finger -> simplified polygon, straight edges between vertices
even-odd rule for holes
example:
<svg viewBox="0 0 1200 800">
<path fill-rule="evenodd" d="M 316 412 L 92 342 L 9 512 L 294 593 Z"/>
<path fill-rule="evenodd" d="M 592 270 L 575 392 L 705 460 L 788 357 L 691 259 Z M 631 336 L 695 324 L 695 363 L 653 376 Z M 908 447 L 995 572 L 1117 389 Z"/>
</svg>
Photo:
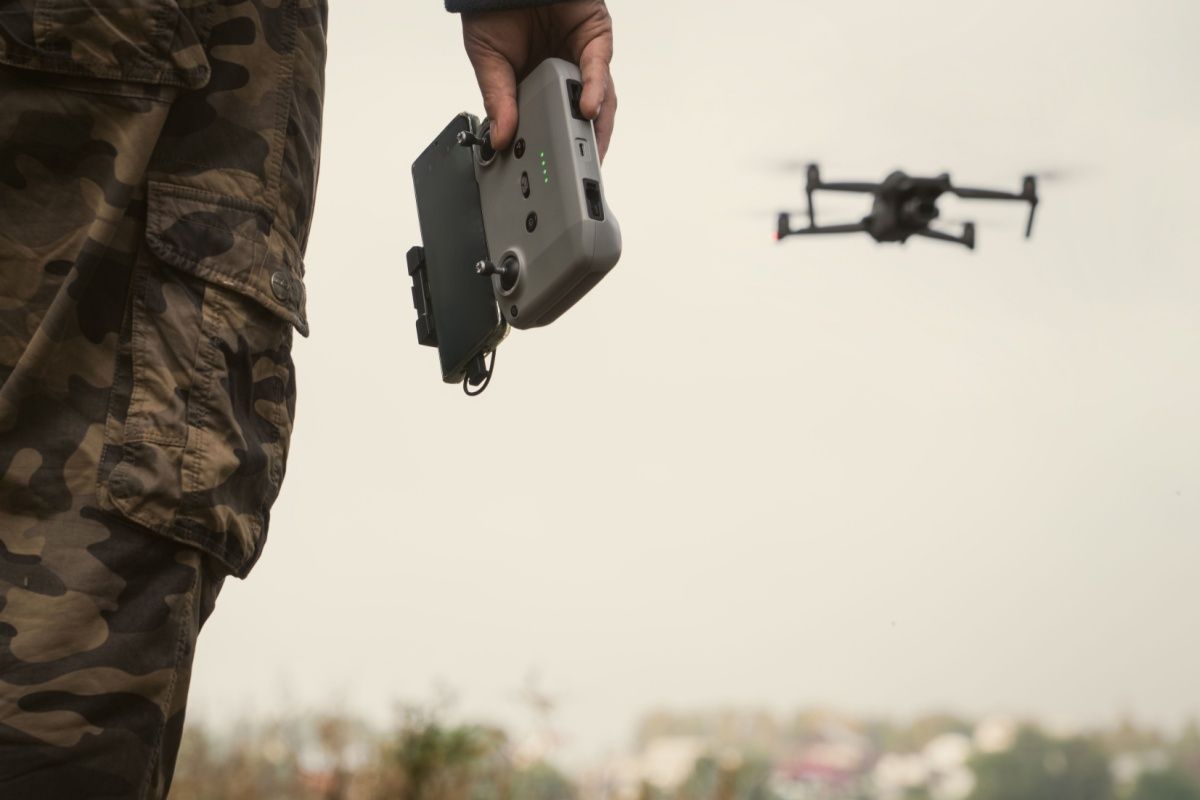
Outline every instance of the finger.
<svg viewBox="0 0 1200 800">
<path fill-rule="evenodd" d="M 496 150 L 504 150 L 509 146 L 516 132 L 518 121 L 516 76 L 510 62 L 497 52 L 478 52 L 470 55 L 473 64 L 487 114 L 491 121 L 491 143 Z"/>
<path fill-rule="evenodd" d="M 589 119 L 596 120 L 606 100 L 611 84 L 610 64 L 613 52 L 611 36 L 601 36 L 591 41 L 584 49 L 580 57 L 580 67 L 583 78 L 584 88 L 580 104 L 581 111 Z"/>
<path fill-rule="evenodd" d="M 616 91 L 610 80 L 609 89 L 606 100 L 600 109 L 595 124 L 599 157 L 603 161 L 609 148 L 613 134 L 618 103 Z"/>
</svg>

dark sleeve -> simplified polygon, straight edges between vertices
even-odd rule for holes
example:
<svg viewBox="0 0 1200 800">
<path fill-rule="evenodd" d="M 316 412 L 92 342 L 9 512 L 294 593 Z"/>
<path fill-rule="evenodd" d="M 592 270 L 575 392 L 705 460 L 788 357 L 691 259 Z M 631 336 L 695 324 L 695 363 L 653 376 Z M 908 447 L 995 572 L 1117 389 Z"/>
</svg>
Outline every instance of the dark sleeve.
<svg viewBox="0 0 1200 800">
<path fill-rule="evenodd" d="M 455 12 L 501 10 L 548 5 L 561 0 L 445 0 L 445 6 L 448 11 Z"/>
</svg>

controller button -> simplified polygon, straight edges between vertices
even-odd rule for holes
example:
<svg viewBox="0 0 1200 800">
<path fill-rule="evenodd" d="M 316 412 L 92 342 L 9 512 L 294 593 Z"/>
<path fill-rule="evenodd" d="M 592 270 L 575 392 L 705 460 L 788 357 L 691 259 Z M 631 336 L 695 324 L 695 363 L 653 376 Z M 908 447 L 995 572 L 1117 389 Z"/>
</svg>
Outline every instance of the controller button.
<svg viewBox="0 0 1200 800">
<path fill-rule="evenodd" d="M 522 138 L 516 141 L 514 148 L 514 154 L 517 159 L 522 158 L 526 150 L 526 145 L 525 140 Z"/>
<path fill-rule="evenodd" d="M 520 182 L 521 191 L 524 198 L 529 198 L 531 189 L 529 176 L 527 172 L 522 174 Z"/>
<path fill-rule="evenodd" d="M 538 217 L 536 212 L 530 212 L 526 220 L 526 228 L 529 233 L 533 233 L 536 229 L 538 224 Z"/>
</svg>

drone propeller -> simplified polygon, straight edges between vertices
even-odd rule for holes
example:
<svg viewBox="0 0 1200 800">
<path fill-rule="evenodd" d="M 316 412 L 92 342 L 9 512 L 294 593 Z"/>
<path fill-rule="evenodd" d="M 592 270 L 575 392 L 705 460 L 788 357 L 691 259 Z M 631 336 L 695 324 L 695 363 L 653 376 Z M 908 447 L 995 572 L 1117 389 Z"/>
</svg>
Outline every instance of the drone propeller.
<svg viewBox="0 0 1200 800">
<path fill-rule="evenodd" d="M 793 209 L 776 207 L 772 208 L 764 207 L 754 208 L 742 208 L 737 210 L 736 218 L 740 219 L 761 221 L 765 218 L 774 218 L 780 214 L 785 213 L 791 216 L 805 216 L 807 213 L 807 209 L 797 208 Z"/>
<path fill-rule="evenodd" d="M 1028 172 L 1040 182 L 1049 183 L 1074 182 L 1094 171 L 1088 167 L 1070 166 L 1064 166 L 1045 169 L 1033 169 Z"/>
<path fill-rule="evenodd" d="M 815 163 L 815 159 L 805 159 L 788 158 L 784 159 L 767 159 L 758 162 L 758 168 L 767 171 L 789 173 L 801 173 L 806 172 L 811 165 Z"/>
</svg>

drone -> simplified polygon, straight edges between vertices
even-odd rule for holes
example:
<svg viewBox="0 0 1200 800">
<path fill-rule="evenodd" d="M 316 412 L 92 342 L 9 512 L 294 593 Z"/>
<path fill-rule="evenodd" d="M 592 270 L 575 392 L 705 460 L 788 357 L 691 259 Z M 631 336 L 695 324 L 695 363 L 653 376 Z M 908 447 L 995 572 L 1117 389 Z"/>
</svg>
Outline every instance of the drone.
<svg viewBox="0 0 1200 800">
<path fill-rule="evenodd" d="M 790 213 L 779 213 L 776 241 L 792 236 L 821 234 L 866 233 L 878 242 L 906 242 L 912 235 L 964 245 L 973 250 L 975 246 L 975 223 L 965 222 L 961 236 L 933 228 L 931 224 L 940 216 L 936 201 L 947 192 L 963 199 L 1017 201 L 1029 203 L 1030 212 L 1025 235 L 1031 237 L 1038 200 L 1036 176 L 1026 176 L 1020 193 L 956 187 L 947 173 L 931 178 L 912 177 L 901 171 L 895 171 L 881 183 L 839 182 L 823 182 L 817 165 L 811 164 L 807 169 L 808 228 L 792 229 Z M 818 190 L 870 194 L 874 196 L 874 205 L 870 214 L 857 223 L 817 226 L 814 205 L 814 193 Z"/>
</svg>

